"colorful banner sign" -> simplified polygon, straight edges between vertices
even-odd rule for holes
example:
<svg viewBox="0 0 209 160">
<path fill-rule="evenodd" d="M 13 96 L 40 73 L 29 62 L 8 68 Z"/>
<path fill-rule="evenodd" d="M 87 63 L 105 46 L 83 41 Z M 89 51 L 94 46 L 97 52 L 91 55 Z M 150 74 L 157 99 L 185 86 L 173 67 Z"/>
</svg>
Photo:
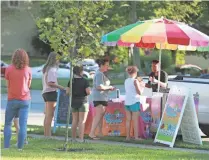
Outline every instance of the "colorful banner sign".
<svg viewBox="0 0 209 160">
<path fill-rule="evenodd" d="M 104 136 L 126 136 L 126 116 L 124 106 L 125 105 L 121 102 L 108 102 L 108 106 L 106 108 L 106 112 L 103 119 L 103 126 L 102 131 Z M 91 103 L 89 112 L 85 126 L 85 134 L 89 134 L 91 129 L 92 122 L 95 115 L 95 109 Z M 96 131 L 96 135 L 98 132 L 98 128 Z"/>
<path fill-rule="evenodd" d="M 188 97 L 188 92 L 186 88 L 180 88 L 175 87 L 171 88 L 165 107 L 159 127 L 155 138 L 155 142 L 158 142 L 169 145 L 171 147 L 173 147 L 176 137 L 178 131 L 180 126 L 181 121 L 184 111 L 185 107 Z"/>
<path fill-rule="evenodd" d="M 191 93 L 187 88 L 183 87 L 175 86 L 176 87 L 172 87 L 169 93 L 168 97 L 162 117 L 154 142 L 158 142 L 169 145 L 171 147 L 173 147 L 180 125 L 183 138 L 184 141 L 197 144 L 202 144 L 201 138 L 199 132 L 198 122 L 197 115 L 195 110 L 195 106 L 194 99 Z"/>
<path fill-rule="evenodd" d="M 108 106 L 106 108 L 106 112 L 103 119 L 103 126 L 102 131 L 104 136 L 126 136 L 126 115 L 123 102 L 108 102 Z M 147 98 L 146 97 L 145 102 L 147 105 L 147 107 L 143 106 L 141 106 L 141 113 L 139 117 L 139 136 L 142 138 L 146 138 L 150 137 L 150 133 L 149 128 L 151 120 L 151 113 L 150 109 L 151 103 L 151 98 Z M 85 134 L 89 134 L 90 132 L 91 127 L 93 119 L 93 118 L 95 115 L 95 109 L 92 104 L 90 104 L 90 108 L 85 126 Z M 134 136 L 133 131 L 133 126 L 131 123 L 131 130 L 130 135 L 133 136 Z M 98 130 L 96 130 L 96 135 L 98 132 Z"/>
<path fill-rule="evenodd" d="M 122 103 L 117 103 L 109 102 L 108 105 L 107 109 L 106 107 L 106 112 L 104 116 L 103 123 L 103 130 L 102 130 L 104 135 L 111 136 L 126 136 L 126 117 L 125 110 Z"/>
<path fill-rule="evenodd" d="M 156 133 L 160 123 L 161 115 L 161 111 L 162 113 L 161 108 L 161 104 L 162 96 L 157 95 L 153 95 L 155 96 L 152 96 L 151 111 L 151 115 L 152 119 L 151 128 L 150 127 L 151 132 L 155 132 Z"/>
</svg>

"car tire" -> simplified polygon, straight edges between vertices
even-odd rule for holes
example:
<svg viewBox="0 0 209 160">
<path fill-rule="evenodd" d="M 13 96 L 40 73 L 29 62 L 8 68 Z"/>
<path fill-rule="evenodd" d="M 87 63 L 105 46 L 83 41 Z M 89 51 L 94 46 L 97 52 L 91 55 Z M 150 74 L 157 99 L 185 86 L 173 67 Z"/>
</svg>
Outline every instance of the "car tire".
<svg viewBox="0 0 209 160">
<path fill-rule="evenodd" d="M 209 136 L 209 125 L 207 124 L 200 124 L 199 126 L 201 130 L 205 135 Z"/>
</svg>

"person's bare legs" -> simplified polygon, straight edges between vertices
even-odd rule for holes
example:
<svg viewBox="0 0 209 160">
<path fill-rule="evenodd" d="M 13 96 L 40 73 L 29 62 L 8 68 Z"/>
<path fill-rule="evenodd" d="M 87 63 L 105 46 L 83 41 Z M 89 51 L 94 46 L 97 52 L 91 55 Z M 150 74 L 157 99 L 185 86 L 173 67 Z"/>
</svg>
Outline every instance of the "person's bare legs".
<svg viewBox="0 0 209 160">
<path fill-rule="evenodd" d="M 98 125 L 103 117 L 105 113 L 105 106 L 101 105 L 95 107 L 96 113 L 96 115 L 94 116 L 92 125 L 91 130 L 89 134 L 90 137 L 96 137 L 95 134 L 96 129 L 98 126 Z"/>
<path fill-rule="evenodd" d="M 132 112 L 132 117 L 134 125 L 134 134 L 135 140 L 140 140 L 139 136 L 138 135 L 138 121 L 139 115 L 139 111 L 135 112 Z"/>
<path fill-rule="evenodd" d="M 79 137 L 82 142 L 84 139 L 84 135 L 85 125 L 86 119 L 87 121 L 88 112 L 79 112 Z"/>
<path fill-rule="evenodd" d="M 103 125 L 103 116 L 105 115 L 103 115 L 98 125 L 98 129 L 99 129 L 98 133 L 99 137 L 103 137 L 102 129 Z"/>
<path fill-rule="evenodd" d="M 79 112 L 72 112 L 72 139 L 75 140 L 76 138 L 76 133 L 79 120 Z"/>
<path fill-rule="evenodd" d="M 131 121 L 132 113 L 131 112 L 126 110 L 126 140 L 130 140 L 130 129 Z"/>
<path fill-rule="evenodd" d="M 49 137 L 51 136 L 51 125 L 54 114 L 55 106 L 56 106 L 56 102 L 47 102 L 46 108 L 45 119 L 45 131 L 44 136 Z"/>
<path fill-rule="evenodd" d="M 17 139 L 18 139 L 19 127 L 19 118 L 15 118 L 13 119 L 14 125 L 14 126 L 16 130 Z"/>
<path fill-rule="evenodd" d="M 45 102 L 44 111 L 45 118 L 44 119 L 44 125 L 43 123 L 44 129 L 44 135 L 46 132 L 45 126 L 46 116 L 46 112 L 47 102 Z"/>
</svg>

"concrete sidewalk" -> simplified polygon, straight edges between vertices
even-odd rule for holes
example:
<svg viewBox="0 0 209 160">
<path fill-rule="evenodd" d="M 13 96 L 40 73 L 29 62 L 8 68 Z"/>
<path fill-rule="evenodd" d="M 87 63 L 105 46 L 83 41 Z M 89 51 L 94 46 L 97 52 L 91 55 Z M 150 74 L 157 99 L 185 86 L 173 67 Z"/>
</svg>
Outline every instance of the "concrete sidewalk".
<svg viewBox="0 0 209 160">
<path fill-rule="evenodd" d="M 44 113 L 29 113 L 28 120 L 28 125 L 34 125 L 43 126 L 44 118 Z M 0 121 L 3 125 L 5 121 L 5 113 L 1 111 L 1 116 L 0 120 L 2 121 Z M 54 123 L 55 122 L 52 122 L 52 127 Z"/>
<path fill-rule="evenodd" d="M 160 146 L 156 146 L 140 144 L 127 143 L 121 142 L 108 141 L 102 140 L 91 140 L 87 139 L 86 142 L 87 143 L 96 143 L 109 145 L 124 146 L 131 147 L 135 147 L 145 149 L 163 150 L 171 151 L 186 152 L 187 152 L 203 154 L 208 154 L 209 156 L 209 150 L 198 150 L 194 149 L 180 148 L 172 148 Z M 41 139 L 45 137 L 43 135 L 29 134 L 27 135 L 34 138 Z M 52 139 L 63 141 L 65 140 L 65 138 L 60 136 L 52 136 Z M 70 139 L 69 140 L 70 142 Z"/>
</svg>

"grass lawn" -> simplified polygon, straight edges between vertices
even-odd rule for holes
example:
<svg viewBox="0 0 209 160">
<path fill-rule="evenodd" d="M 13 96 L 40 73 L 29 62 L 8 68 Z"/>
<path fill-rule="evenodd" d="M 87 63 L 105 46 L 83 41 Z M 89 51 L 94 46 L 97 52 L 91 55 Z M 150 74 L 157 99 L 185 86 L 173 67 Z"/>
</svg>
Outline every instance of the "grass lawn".
<svg viewBox="0 0 209 160">
<path fill-rule="evenodd" d="M 114 137 L 106 136 L 101 139 L 103 140 L 110 141 L 121 142 L 130 143 L 139 144 L 143 144 L 157 146 L 166 146 L 164 145 L 159 143 L 155 143 L 154 144 L 153 139 L 145 139 L 141 141 L 136 141 L 132 140 L 128 141 L 125 141 L 125 137 Z M 181 140 L 177 138 L 175 143 L 174 147 L 179 148 L 197 149 L 202 150 L 208 150 L 209 152 L 209 142 L 203 141 L 203 145 L 201 146 L 189 143 L 184 142 Z M 27 133 L 29 134 L 33 134 L 42 135 L 44 134 L 43 126 L 29 125 L 28 125 L 27 129 Z M 53 136 L 65 136 L 65 127 L 58 127 L 55 134 L 52 133 Z M 1 128 L 2 133 L 3 131 L 3 124 L 0 124 Z M 69 128 L 69 137 L 71 137 L 71 131 Z M 12 131 L 15 132 L 15 128 L 13 127 L 12 126 Z M 86 134 L 85 137 L 87 139 L 89 138 Z"/>
<path fill-rule="evenodd" d="M 41 65 L 45 63 L 46 62 L 46 58 L 41 57 L 43 58 L 37 57 L 30 57 L 29 62 L 30 60 L 29 64 L 30 62 L 30 67 L 40 66 Z M 11 64 L 11 56 L 1 56 L 1 60 L 8 64 Z"/>
<path fill-rule="evenodd" d="M 195 160 L 208 160 L 208 154 L 200 154 L 188 152 L 159 150 L 138 148 L 134 147 L 122 146 L 90 143 L 70 143 L 69 141 L 68 147 L 71 151 L 69 152 L 56 151 L 55 149 L 63 147 L 64 142 L 62 141 L 46 139 L 38 139 L 28 137 L 29 144 L 24 147 L 23 151 L 18 151 L 14 145 L 9 149 L 1 149 L 1 153 L 2 159 L 7 160 L 21 160 L 25 159 L 32 160 L 59 160 L 70 159 L 77 160 L 86 159 L 90 159 L 97 160 L 95 159 L 103 160 L 112 159 L 110 160 L 123 159 L 123 160 L 130 159 L 138 159 L 155 160 L 159 159 L 160 160 L 166 159 L 173 160 L 171 159 L 186 160 L 192 159 Z M 16 136 L 13 136 L 11 144 L 16 144 Z M 1 140 L 1 145 L 3 145 L 3 137 Z M 73 151 L 72 150 L 81 149 L 81 151 Z"/>
<path fill-rule="evenodd" d="M 45 58 L 31 57 L 30 60 L 30 67 L 39 66 L 45 63 L 46 61 L 46 59 Z M 42 80 L 40 79 L 32 79 L 31 89 L 36 90 L 42 90 Z M 5 80 L 3 79 L 1 79 L 1 94 L 7 93 L 6 85 L 5 84 Z M 111 80 L 112 85 L 120 84 L 124 84 L 125 79 L 115 79 Z M 12 63 L 11 62 L 11 56 L 1 56 L 1 60 L 8 64 Z M 67 86 L 67 84 L 69 80 L 70 79 L 58 79 L 59 84 L 65 86 Z M 92 87 L 92 80 L 90 80 L 90 84 Z"/>
<path fill-rule="evenodd" d="M 111 141 L 122 142 L 131 143 L 140 144 L 144 144 L 158 146 L 164 146 L 163 144 L 157 143 L 153 143 L 153 139 L 147 139 L 140 141 L 135 141 L 133 140 L 129 141 L 125 141 L 125 137 L 112 137 L 106 136 L 102 138 L 102 140 Z M 184 142 L 182 140 L 178 140 L 178 138 L 175 143 L 174 147 L 181 148 L 197 149 L 204 150 L 208 150 L 209 152 L 209 142 L 206 142 L 204 141 L 202 146 L 197 145 Z M 44 133 L 43 127 L 41 126 L 29 125 L 28 128 L 28 134 L 38 134 L 43 135 Z M 64 136 L 65 134 L 65 128 L 59 127 L 58 127 L 55 134 L 52 135 L 57 136 Z M 71 136 L 71 131 L 69 131 L 69 136 Z M 88 139 L 88 136 L 87 135 L 84 137 Z M 13 129 L 14 131 L 14 128 Z"/>
</svg>

